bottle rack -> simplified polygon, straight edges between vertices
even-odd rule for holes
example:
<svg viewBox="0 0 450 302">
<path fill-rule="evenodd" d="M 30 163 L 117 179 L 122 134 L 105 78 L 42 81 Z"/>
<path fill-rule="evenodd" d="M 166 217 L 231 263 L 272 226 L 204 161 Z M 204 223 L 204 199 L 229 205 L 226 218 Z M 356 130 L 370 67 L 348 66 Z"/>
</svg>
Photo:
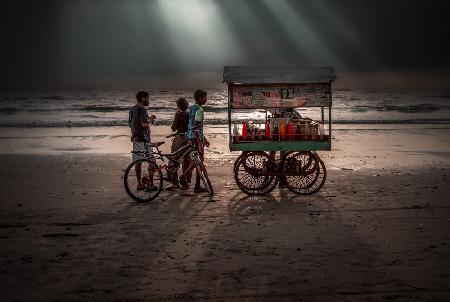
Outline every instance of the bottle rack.
<svg viewBox="0 0 450 302">
<path fill-rule="evenodd" d="M 250 123 L 244 122 L 239 124 L 235 123 L 233 125 L 232 138 L 232 142 L 236 144 L 240 143 L 264 141 L 271 142 L 296 141 L 329 141 L 329 135 L 325 133 L 324 125 L 322 123 L 314 121 L 310 122 L 291 122 L 287 119 L 283 118 L 273 118 L 264 123 Z"/>
</svg>

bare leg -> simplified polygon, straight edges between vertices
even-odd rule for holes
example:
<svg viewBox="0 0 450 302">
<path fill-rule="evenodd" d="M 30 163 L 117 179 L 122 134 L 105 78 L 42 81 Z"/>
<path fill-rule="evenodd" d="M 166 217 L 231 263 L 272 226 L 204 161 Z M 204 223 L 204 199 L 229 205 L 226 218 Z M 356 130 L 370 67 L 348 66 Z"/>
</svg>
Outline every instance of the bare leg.
<svg viewBox="0 0 450 302">
<path fill-rule="evenodd" d="M 189 183 L 191 182 L 192 174 L 192 170 L 186 173 L 186 172 L 190 166 L 191 162 L 191 160 L 187 157 L 186 157 L 183 162 L 182 165 L 182 169 L 183 173 L 185 176 L 187 183 Z"/>
<path fill-rule="evenodd" d="M 141 171 L 142 163 L 140 162 L 135 164 L 136 178 L 137 178 L 138 186 L 142 185 L 141 184 Z"/>
<path fill-rule="evenodd" d="M 150 182 L 150 186 L 153 187 L 153 180 L 154 174 L 154 170 L 149 166 L 148 170 Z"/>
<path fill-rule="evenodd" d="M 196 166 L 196 177 L 194 190 L 199 189 L 200 189 L 200 172 L 198 168 Z"/>
<path fill-rule="evenodd" d="M 137 189 L 139 190 L 143 189 L 143 185 L 141 180 L 142 172 L 142 163 L 140 162 L 135 164 L 135 168 L 137 181 Z"/>
<path fill-rule="evenodd" d="M 186 180 L 186 179 L 189 174 L 195 167 L 195 163 L 191 160 L 189 161 L 189 165 L 183 173 L 184 174 L 180 175 L 180 180 L 182 179 Z"/>
<path fill-rule="evenodd" d="M 200 168 L 199 170 L 197 166 L 196 168 L 196 180 L 195 184 L 194 191 L 199 189 L 201 189 L 200 182 Z M 204 155 L 201 153 L 199 153 L 200 159 L 202 163 L 204 159 Z"/>
</svg>

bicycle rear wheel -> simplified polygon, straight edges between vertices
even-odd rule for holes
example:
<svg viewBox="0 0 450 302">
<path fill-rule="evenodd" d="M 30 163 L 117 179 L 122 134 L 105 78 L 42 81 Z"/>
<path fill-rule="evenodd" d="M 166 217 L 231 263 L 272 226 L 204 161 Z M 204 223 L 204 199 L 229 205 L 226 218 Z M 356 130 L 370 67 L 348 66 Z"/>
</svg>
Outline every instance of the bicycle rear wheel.
<svg viewBox="0 0 450 302">
<path fill-rule="evenodd" d="M 148 159 L 140 159 L 132 162 L 125 170 L 123 180 L 124 178 L 124 186 L 127 193 L 131 198 L 139 202 L 147 202 L 155 199 L 161 193 L 163 182 L 163 178 L 162 173 L 156 163 Z"/>
<path fill-rule="evenodd" d="M 214 193 L 214 191 L 211 183 L 208 177 L 207 171 L 202 160 L 201 161 L 200 157 L 198 153 L 192 155 L 193 160 L 200 174 L 200 177 L 206 189 L 211 197 Z"/>
</svg>

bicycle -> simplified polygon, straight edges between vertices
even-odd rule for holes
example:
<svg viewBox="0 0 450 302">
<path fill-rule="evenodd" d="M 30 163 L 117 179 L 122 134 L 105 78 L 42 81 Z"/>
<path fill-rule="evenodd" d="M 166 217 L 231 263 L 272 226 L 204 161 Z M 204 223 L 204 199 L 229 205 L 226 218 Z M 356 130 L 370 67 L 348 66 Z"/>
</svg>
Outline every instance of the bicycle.
<svg viewBox="0 0 450 302">
<path fill-rule="evenodd" d="M 139 202 L 153 201 L 158 196 L 163 189 L 163 184 L 164 180 L 174 184 L 180 185 L 176 172 L 186 157 L 190 155 L 193 163 L 185 173 L 197 168 L 200 174 L 200 177 L 206 189 L 211 196 L 214 194 L 212 185 L 208 177 L 207 171 L 199 152 L 195 148 L 191 142 L 171 153 L 162 153 L 158 147 L 165 142 L 158 142 L 152 144 L 156 151 L 152 154 L 148 151 L 133 151 L 131 152 L 145 157 L 140 159 L 136 160 L 129 164 L 125 170 L 123 179 L 126 192 L 133 199 Z M 142 190 L 137 189 L 138 174 L 143 186 Z M 171 134 L 165 138 L 175 137 L 178 134 Z M 157 164 L 155 158 L 163 162 L 159 165 Z M 170 162 L 170 166 L 166 163 L 165 158 Z M 138 165 L 140 172 L 135 171 Z M 143 175 L 142 176 L 142 171 L 146 171 Z M 165 171 L 164 176 L 162 171 Z"/>
</svg>

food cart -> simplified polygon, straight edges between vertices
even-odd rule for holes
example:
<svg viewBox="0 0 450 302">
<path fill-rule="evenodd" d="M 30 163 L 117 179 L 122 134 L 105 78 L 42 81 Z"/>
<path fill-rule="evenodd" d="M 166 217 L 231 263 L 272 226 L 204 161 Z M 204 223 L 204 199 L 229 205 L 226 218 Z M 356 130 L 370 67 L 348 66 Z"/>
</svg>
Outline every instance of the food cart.
<svg viewBox="0 0 450 302">
<path fill-rule="evenodd" d="M 279 183 L 299 195 L 313 194 L 321 189 L 326 179 L 326 168 L 316 151 L 331 151 L 331 117 L 332 95 L 331 84 L 336 78 L 333 68 L 246 67 L 236 66 L 226 66 L 222 77 L 228 86 L 228 112 L 229 146 L 231 151 L 243 151 L 234 164 L 234 176 L 237 184 L 243 192 L 253 195 L 263 195 L 272 191 Z"/>
</svg>

